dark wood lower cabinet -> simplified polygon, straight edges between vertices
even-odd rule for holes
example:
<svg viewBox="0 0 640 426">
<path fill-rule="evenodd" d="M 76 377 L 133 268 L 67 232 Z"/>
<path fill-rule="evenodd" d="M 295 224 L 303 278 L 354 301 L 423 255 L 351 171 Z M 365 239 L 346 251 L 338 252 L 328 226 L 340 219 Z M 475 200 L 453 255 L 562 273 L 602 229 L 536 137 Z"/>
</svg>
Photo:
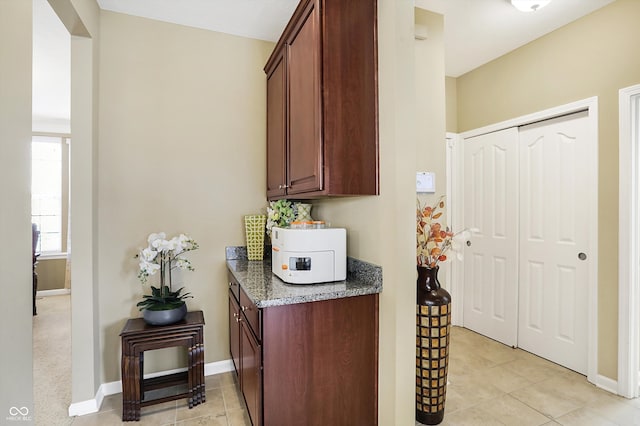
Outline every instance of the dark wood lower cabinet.
<svg viewBox="0 0 640 426">
<path fill-rule="evenodd" d="M 284 425 L 333 426 L 377 425 L 378 341 L 378 294 L 268 308 L 263 311 L 263 356 L 264 426 Z"/>
<path fill-rule="evenodd" d="M 242 366 L 243 370 L 240 383 L 242 392 L 244 396 L 248 411 L 254 425 L 262 425 L 262 370 L 261 347 L 253 335 L 246 323 L 241 323 L 241 330 Z"/>
<path fill-rule="evenodd" d="M 230 292 L 230 309 L 239 308 L 239 361 L 236 366 L 242 391 L 254 426 L 330 426 L 377 425 L 378 397 L 378 294 L 263 308 L 259 309 L 260 333 L 254 333 L 242 312 L 257 307 L 235 305 L 234 295 Z M 234 340 L 236 319 L 230 310 L 230 337 Z M 233 359 L 234 345 L 231 341 Z"/>
<path fill-rule="evenodd" d="M 239 305 L 232 293 L 230 291 L 229 296 L 229 325 L 230 347 L 230 354 L 236 371 L 240 371 L 240 325 L 239 321 L 240 315 L 240 310 Z"/>
</svg>

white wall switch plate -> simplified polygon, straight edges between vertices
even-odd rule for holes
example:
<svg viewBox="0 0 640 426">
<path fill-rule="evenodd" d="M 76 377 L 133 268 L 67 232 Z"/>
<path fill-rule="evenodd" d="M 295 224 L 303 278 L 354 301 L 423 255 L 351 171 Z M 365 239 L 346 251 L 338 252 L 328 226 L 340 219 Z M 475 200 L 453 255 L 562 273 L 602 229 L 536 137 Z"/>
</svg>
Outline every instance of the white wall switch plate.
<svg viewBox="0 0 640 426">
<path fill-rule="evenodd" d="M 435 173 L 431 172 L 417 172 L 416 179 L 416 192 L 423 193 L 435 193 Z"/>
</svg>

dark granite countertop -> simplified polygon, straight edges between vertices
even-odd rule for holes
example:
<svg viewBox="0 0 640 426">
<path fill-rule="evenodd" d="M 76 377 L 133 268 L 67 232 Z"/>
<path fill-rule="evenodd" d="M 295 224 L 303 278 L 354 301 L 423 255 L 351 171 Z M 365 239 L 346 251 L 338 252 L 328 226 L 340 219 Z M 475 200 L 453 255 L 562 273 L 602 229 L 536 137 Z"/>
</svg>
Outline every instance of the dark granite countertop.
<svg viewBox="0 0 640 426">
<path fill-rule="evenodd" d="M 262 261 L 247 261 L 245 247 L 226 247 L 227 267 L 241 286 L 247 295 L 258 308 L 310 302 L 379 293 L 382 291 L 382 271 L 381 267 L 356 259 L 347 257 L 347 279 L 342 281 L 314 284 L 286 284 L 271 272 L 271 260 L 268 256 Z"/>
</svg>

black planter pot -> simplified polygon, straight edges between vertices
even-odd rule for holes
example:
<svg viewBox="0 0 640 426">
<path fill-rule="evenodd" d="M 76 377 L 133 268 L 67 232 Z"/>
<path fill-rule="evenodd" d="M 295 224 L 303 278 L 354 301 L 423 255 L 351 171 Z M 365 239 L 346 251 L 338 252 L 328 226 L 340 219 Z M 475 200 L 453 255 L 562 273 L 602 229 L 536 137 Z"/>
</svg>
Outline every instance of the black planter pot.
<svg viewBox="0 0 640 426">
<path fill-rule="evenodd" d="M 143 318 L 146 323 L 150 325 L 168 325 L 173 324 L 181 320 L 186 316 L 187 312 L 187 308 L 186 303 L 184 303 L 177 308 L 166 310 L 155 310 L 143 309 Z"/>
<path fill-rule="evenodd" d="M 437 275 L 439 267 L 431 268 L 418 266 L 417 292 L 416 331 L 416 420 L 422 424 L 435 425 L 443 422 L 448 368 L 451 314 L 451 296 L 445 289 L 441 288 Z"/>
</svg>

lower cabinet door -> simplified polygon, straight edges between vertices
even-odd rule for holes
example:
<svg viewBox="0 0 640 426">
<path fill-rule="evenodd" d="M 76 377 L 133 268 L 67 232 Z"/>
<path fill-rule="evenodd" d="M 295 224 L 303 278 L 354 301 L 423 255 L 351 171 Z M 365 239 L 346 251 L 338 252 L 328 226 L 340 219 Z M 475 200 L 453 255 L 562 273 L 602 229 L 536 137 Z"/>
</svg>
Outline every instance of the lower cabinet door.
<svg viewBox="0 0 640 426">
<path fill-rule="evenodd" d="M 242 370 L 240 376 L 241 388 L 253 426 L 262 426 L 262 371 L 261 348 L 245 322 L 241 320 L 240 332 L 241 336 L 241 358 Z"/>
<path fill-rule="evenodd" d="M 234 364 L 235 369 L 238 374 L 240 373 L 240 324 L 238 320 L 240 317 L 240 310 L 239 306 L 231 292 L 229 292 L 229 322 L 230 354 Z"/>
</svg>

